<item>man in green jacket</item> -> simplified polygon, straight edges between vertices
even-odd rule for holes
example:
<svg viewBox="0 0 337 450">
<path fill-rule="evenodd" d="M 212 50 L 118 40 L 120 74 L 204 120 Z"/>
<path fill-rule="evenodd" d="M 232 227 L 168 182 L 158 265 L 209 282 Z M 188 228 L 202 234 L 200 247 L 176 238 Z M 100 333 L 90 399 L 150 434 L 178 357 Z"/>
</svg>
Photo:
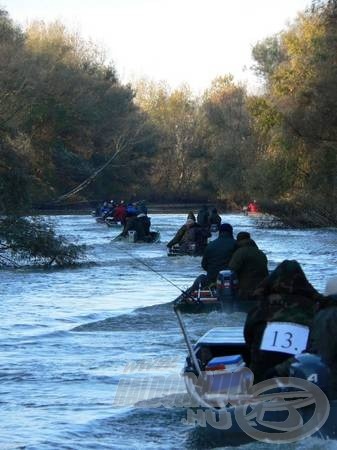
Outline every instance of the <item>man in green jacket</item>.
<svg viewBox="0 0 337 450">
<path fill-rule="evenodd" d="M 263 280 L 253 294 L 258 300 L 258 305 L 249 312 L 246 318 L 244 329 L 244 334 L 246 343 L 251 355 L 250 368 L 253 372 L 255 376 L 255 382 L 261 381 L 270 377 L 270 370 L 282 364 L 288 360 L 290 355 L 286 353 L 262 350 L 260 347 L 265 329 L 268 323 L 277 322 L 289 322 L 310 327 L 314 317 L 317 302 L 321 301 L 322 297 L 308 281 L 299 263 L 295 260 L 284 260 L 268 277 Z"/>
<path fill-rule="evenodd" d="M 251 238 L 249 232 L 240 232 L 237 236 L 237 244 L 238 248 L 234 253 L 228 265 L 229 268 L 236 273 L 238 279 L 239 297 L 243 299 L 247 299 L 251 297 L 254 291 L 258 285 L 264 278 L 268 276 L 267 258 L 265 254 L 260 250 L 256 244 Z"/>
<path fill-rule="evenodd" d="M 228 268 L 228 264 L 236 248 L 236 242 L 233 236 L 233 229 L 231 225 L 227 223 L 225 223 L 220 226 L 218 238 L 208 244 L 205 250 L 201 263 L 202 268 L 208 273 L 206 275 L 202 274 L 195 281 L 192 288 L 204 287 L 216 282 L 217 276 L 220 271 Z"/>
</svg>

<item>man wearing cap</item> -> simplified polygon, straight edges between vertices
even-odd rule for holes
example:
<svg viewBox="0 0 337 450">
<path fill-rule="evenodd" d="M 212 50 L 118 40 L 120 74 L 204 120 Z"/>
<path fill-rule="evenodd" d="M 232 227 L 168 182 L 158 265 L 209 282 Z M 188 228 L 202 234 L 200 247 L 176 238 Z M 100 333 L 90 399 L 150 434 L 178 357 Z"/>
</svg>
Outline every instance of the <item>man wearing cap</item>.
<svg viewBox="0 0 337 450">
<path fill-rule="evenodd" d="M 209 286 L 211 284 L 216 282 L 217 276 L 220 271 L 228 268 L 228 264 L 236 248 L 236 242 L 233 236 L 233 227 L 228 223 L 223 223 L 219 229 L 219 237 L 207 245 L 201 263 L 202 268 L 208 273 L 206 275 L 202 274 L 195 281 L 193 285 L 194 288 Z"/>
<path fill-rule="evenodd" d="M 254 291 L 258 285 L 264 278 L 268 276 L 267 257 L 258 247 L 248 232 L 240 232 L 237 236 L 237 244 L 238 248 L 234 253 L 228 265 L 229 269 L 233 270 L 236 274 L 238 279 L 239 297 L 243 299 L 247 299 L 251 297 Z"/>
</svg>

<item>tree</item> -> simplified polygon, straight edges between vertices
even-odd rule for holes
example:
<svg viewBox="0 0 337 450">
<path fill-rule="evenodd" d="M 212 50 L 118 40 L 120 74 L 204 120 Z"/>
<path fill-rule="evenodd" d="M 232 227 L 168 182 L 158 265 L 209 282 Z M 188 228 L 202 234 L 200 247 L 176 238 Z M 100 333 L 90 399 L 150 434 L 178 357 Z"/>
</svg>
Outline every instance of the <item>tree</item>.
<svg viewBox="0 0 337 450">
<path fill-rule="evenodd" d="M 201 117 L 198 102 L 194 99 L 188 85 L 172 91 L 164 84 L 147 83 L 143 79 L 136 88 L 136 101 L 148 115 L 151 123 L 156 130 L 156 140 L 157 146 L 156 159 L 153 171 L 152 183 L 157 186 L 162 196 L 171 196 L 182 199 L 186 199 L 193 195 L 200 194 L 200 162 L 203 156 L 201 129 Z"/>
<path fill-rule="evenodd" d="M 247 195 L 247 173 L 254 158 L 256 148 L 250 125 L 250 119 L 246 104 L 247 98 L 245 87 L 235 84 L 232 75 L 218 77 L 213 81 L 210 89 L 205 92 L 202 107 L 206 120 L 208 133 L 207 140 L 207 145 L 209 156 L 209 168 L 208 175 L 219 198 L 236 199 L 241 199 Z"/>
<path fill-rule="evenodd" d="M 292 202 L 301 210 L 310 209 L 317 223 L 325 223 L 328 216 L 331 224 L 337 222 L 336 198 L 337 138 L 336 104 L 337 100 L 335 87 L 337 79 L 336 47 L 337 41 L 337 25 L 336 2 L 316 3 L 311 10 L 299 15 L 295 23 L 279 35 L 279 46 L 282 56 L 273 64 L 271 69 L 259 71 L 265 76 L 267 87 L 264 103 L 257 103 L 251 109 L 254 119 L 255 131 L 259 137 L 260 142 L 264 141 L 264 155 L 260 162 L 264 170 L 262 185 L 272 187 L 268 192 L 277 200 Z M 255 56 L 260 57 L 261 53 L 255 52 Z"/>
</svg>

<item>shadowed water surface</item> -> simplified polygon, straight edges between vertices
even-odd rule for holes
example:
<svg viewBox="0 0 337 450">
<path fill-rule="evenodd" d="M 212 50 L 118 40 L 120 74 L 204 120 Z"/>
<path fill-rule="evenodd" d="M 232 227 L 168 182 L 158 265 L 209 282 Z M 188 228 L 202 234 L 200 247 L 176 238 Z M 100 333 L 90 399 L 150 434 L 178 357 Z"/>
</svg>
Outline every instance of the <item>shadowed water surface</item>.
<svg viewBox="0 0 337 450">
<path fill-rule="evenodd" d="M 76 268 L 43 270 L 34 268 L 0 271 L 2 289 L 0 363 L 1 398 L 0 449 L 155 449 L 202 449 L 231 447 L 222 433 L 184 425 L 181 420 L 187 417 L 185 409 L 171 406 L 171 399 L 184 398 L 185 390 L 179 374 L 187 352 L 170 303 L 180 294 L 175 285 L 185 290 L 200 271 L 200 258 L 183 257 L 167 258 L 165 245 L 185 219 L 186 215 L 178 214 L 152 214 L 152 228 L 161 232 L 161 243 L 147 244 L 110 243 L 120 230 L 98 224 L 89 216 L 59 216 L 52 218 L 61 233 L 88 246 L 88 260 Z M 232 223 L 235 233 L 247 230 L 267 255 L 271 269 L 285 258 L 298 260 L 313 285 L 322 292 L 328 277 L 336 274 L 337 230 L 273 230 L 257 229 L 255 219 L 239 215 L 225 215 L 222 220 Z M 212 326 L 243 324 L 245 315 L 241 313 L 229 314 L 213 312 L 208 314 L 184 316 L 191 340 L 195 340 Z M 286 448 L 335 449 L 335 441 L 323 442 L 315 437 Z M 118 381 L 132 379 L 133 397 L 122 397 Z M 268 444 L 250 443 L 241 446 L 248 449 L 265 449 Z M 155 389 L 148 389 L 148 379 L 152 382 Z M 169 283 L 153 271 L 158 272 L 174 284 Z M 141 261 L 152 267 L 154 271 L 143 265 Z"/>
</svg>

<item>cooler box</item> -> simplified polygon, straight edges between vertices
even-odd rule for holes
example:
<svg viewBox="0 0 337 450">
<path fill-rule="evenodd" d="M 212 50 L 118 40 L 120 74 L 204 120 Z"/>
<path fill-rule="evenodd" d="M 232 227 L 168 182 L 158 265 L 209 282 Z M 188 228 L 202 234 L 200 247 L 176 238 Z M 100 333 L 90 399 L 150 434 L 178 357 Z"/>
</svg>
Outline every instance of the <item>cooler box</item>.
<svg viewBox="0 0 337 450">
<path fill-rule="evenodd" d="M 226 393 L 237 394 L 246 392 L 251 383 L 252 372 L 246 367 L 241 355 L 231 355 L 229 356 L 223 356 L 212 358 L 207 364 L 205 369 L 206 381 L 206 389 L 208 393 L 217 394 L 222 394 Z"/>
</svg>

